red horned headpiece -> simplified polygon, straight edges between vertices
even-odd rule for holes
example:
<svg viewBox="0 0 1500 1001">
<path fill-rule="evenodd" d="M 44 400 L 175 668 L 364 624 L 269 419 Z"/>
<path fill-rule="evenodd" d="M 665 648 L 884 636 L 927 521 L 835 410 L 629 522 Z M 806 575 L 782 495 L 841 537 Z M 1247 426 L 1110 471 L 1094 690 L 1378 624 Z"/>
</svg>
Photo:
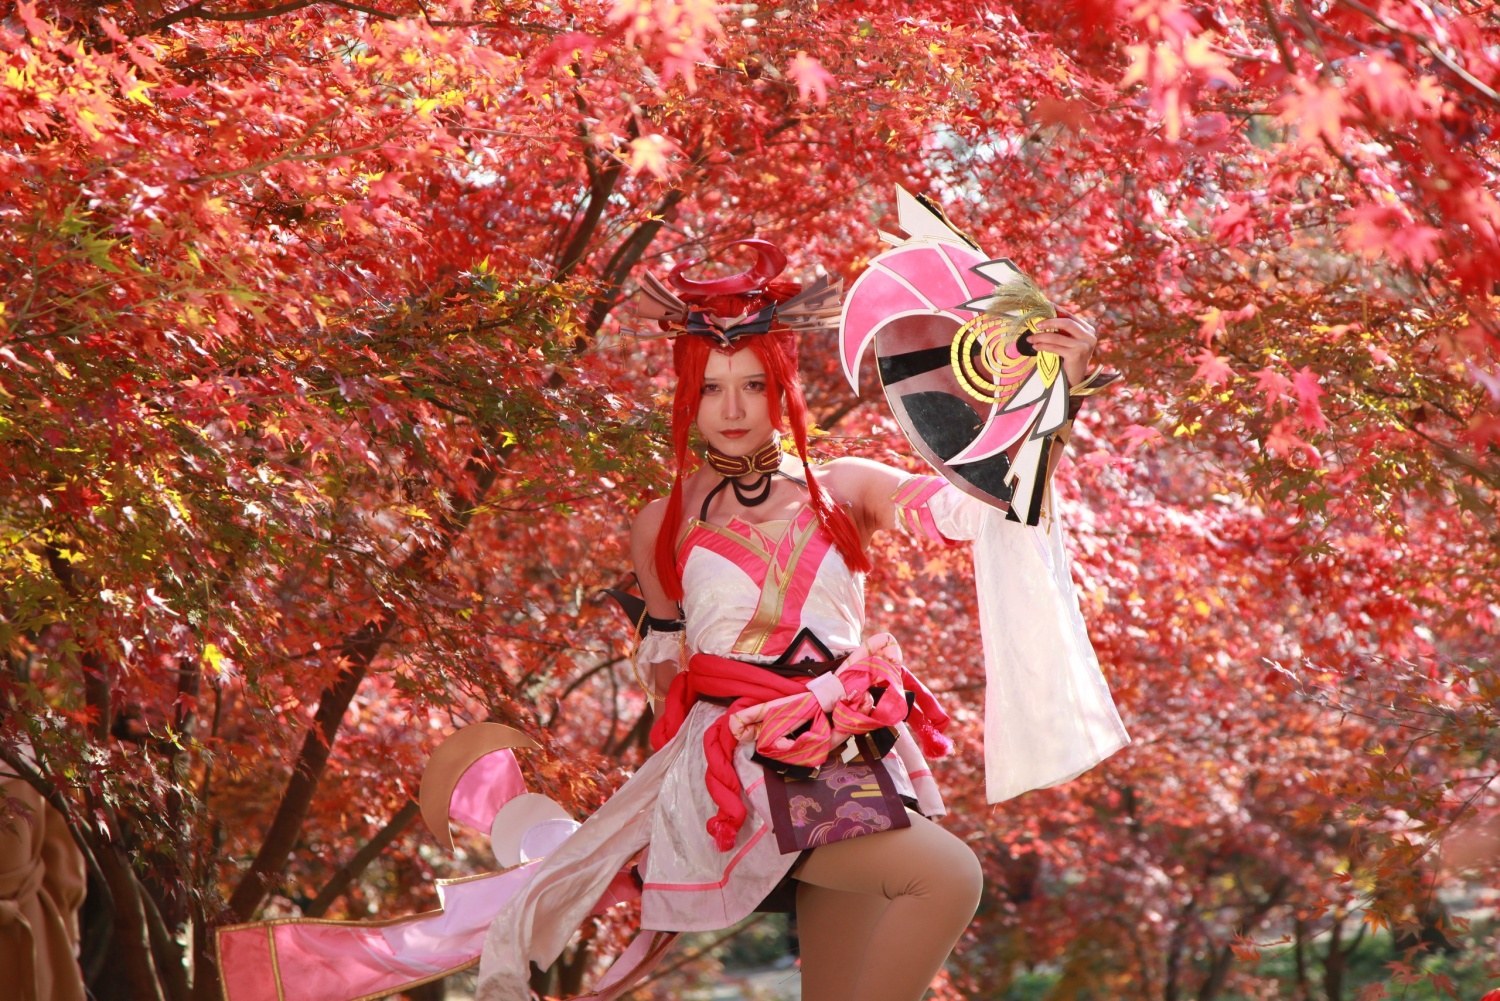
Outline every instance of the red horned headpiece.
<svg viewBox="0 0 1500 1001">
<path fill-rule="evenodd" d="M 707 297 L 759 293 L 767 289 L 770 284 L 785 268 L 787 262 L 785 254 L 773 244 L 758 238 L 732 242 L 729 246 L 747 246 L 756 250 L 757 260 L 751 268 L 739 274 L 709 281 L 697 281 L 683 277 L 683 272 L 699 264 L 699 260 L 688 260 L 676 265 L 668 275 L 668 280 L 686 301 L 701 304 Z"/>
<path fill-rule="evenodd" d="M 757 254 L 752 267 L 738 274 L 711 280 L 693 280 L 683 274 L 702 263 L 695 259 L 679 263 L 667 274 L 671 289 L 649 272 L 642 277 L 642 297 L 636 306 L 639 318 L 656 321 L 665 337 L 688 333 L 707 337 L 726 349 L 740 337 L 783 329 L 798 332 L 817 330 L 833 333 L 837 328 L 843 282 L 821 278 L 804 291 L 800 283 L 778 278 L 788 263 L 781 249 L 763 239 L 735 240 L 729 247 L 747 246 Z M 663 335 L 638 333 L 640 337 Z"/>
</svg>

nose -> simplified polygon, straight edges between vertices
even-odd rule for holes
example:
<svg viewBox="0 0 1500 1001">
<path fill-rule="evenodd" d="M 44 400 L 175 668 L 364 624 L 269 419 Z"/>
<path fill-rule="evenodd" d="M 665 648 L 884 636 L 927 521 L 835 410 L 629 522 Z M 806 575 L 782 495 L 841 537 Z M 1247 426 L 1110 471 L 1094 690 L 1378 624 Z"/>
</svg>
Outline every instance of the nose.
<svg viewBox="0 0 1500 1001">
<path fill-rule="evenodd" d="M 738 387 L 730 386 L 725 393 L 725 408 L 724 415 L 726 419 L 735 420 L 742 418 L 745 413 L 743 390 Z"/>
</svg>

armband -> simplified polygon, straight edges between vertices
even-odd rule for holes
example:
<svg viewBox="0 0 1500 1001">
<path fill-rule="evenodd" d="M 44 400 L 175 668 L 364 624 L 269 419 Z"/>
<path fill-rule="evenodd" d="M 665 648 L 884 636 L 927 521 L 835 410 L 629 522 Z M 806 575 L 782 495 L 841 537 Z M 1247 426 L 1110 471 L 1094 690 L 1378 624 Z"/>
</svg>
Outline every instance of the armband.
<svg viewBox="0 0 1500 1001">
<path fill-rule="evenodd" d="M 940 531 L 930 505 L 931 498 L 950 484 L 943 477 L 932 475 L 913 475 L 903 480 L 892 496 L 897 524 L 911 535 L 949 545 L 959 544 Z"/>
<path fill-rule="evenodd" d="M 1093 395 L 1108 387 L 1121 379 L 1121 374 L 1103 369 L 1096 369 L 1076 385 L 1070 387 L 1069 396 L 1068 419 L 1073 420 L 1081 409 L 1083 400 L 1089 396 Z"/>
</svg>

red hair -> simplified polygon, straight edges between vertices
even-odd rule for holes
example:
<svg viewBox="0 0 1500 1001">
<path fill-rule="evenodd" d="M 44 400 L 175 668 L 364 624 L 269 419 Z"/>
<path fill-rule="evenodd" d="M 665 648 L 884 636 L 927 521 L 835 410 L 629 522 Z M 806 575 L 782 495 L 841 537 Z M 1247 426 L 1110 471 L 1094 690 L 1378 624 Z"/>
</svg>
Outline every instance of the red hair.
<svg viewBox="0 0 1500 1001">
<path fill-rule="evenodd" d="M 847 511 L 833 503 L 817 483 L 808 461 L 806 404 L 797 376 L 797 347 L 794 333 L 774 330 L 768 333 L 744 336 L 735 341 L 735 350 L 750 348 L 761 361 L 765 370 L 769 417 L 774 429 L 790 432 L 804 467 L 811 508 L 831 535 L 846 564 L 854 571 L 868 572 L 872 566 L 861 545 L 859 533 Z M 687 469 L 690 431 L 701 401 L 703 379 L 710 353 L 717 348 L 708 337 L 684 334 L 674 338 L 673 361 L 678 380 L 673 402 L 672 435 L 674 454 L 674 476 L 662 525 L 656 541 L 655 563 L 658 579 L 670 599 L 681 602 L 684 593 L 677 565 L 677 540 L 682 522 L 682 480 Z"/>
</svg>

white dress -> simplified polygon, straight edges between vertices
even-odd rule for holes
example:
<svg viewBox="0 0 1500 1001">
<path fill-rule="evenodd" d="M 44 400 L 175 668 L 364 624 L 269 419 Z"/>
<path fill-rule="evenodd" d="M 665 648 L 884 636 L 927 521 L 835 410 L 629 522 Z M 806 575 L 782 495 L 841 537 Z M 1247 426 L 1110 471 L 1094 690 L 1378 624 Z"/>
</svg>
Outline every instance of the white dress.
<svg viewBox="0 0 1500 1001">
<path fill-rule="evenodd" d="M 857 649 L 864 639 L 863 575 L 850 570 L 810 508 L 805 506 L 790 520 L 751 525 L 736 518 L 723 527 L 694 520 L 684 541 L 679 566 L 684 588 L 685 649 L 757 663 L 775 662 L 806 629 L 836 657 Z M 650 845 L 643 867 L 642 927 L 650 929 L 688 931 L 722 929 L 749 915 L 798 860 L 798 853 L 782 855 L 771 833 L 763 767 L 751 759 L 752 745 L 743 742 L 736 751 L 735 766 L 751 808 L 733 851 L 719 852 L 705 826 L 718 809 L 705 787 L 704 731 L 727 710 L 708 702 L 697 703 L 673 743 L 687 742 L 669 769 L 651 821 Z M 944 813 L 936 787 L 919 789 L 931 772 L 909 740 L 903 754 L 889 754 L 884 762 L 898 793 L 917 802 L 928 816 Z M 638 655 L 643 662 L 677 659 L 678 634 L 654 634 Z"/>
</svg>

